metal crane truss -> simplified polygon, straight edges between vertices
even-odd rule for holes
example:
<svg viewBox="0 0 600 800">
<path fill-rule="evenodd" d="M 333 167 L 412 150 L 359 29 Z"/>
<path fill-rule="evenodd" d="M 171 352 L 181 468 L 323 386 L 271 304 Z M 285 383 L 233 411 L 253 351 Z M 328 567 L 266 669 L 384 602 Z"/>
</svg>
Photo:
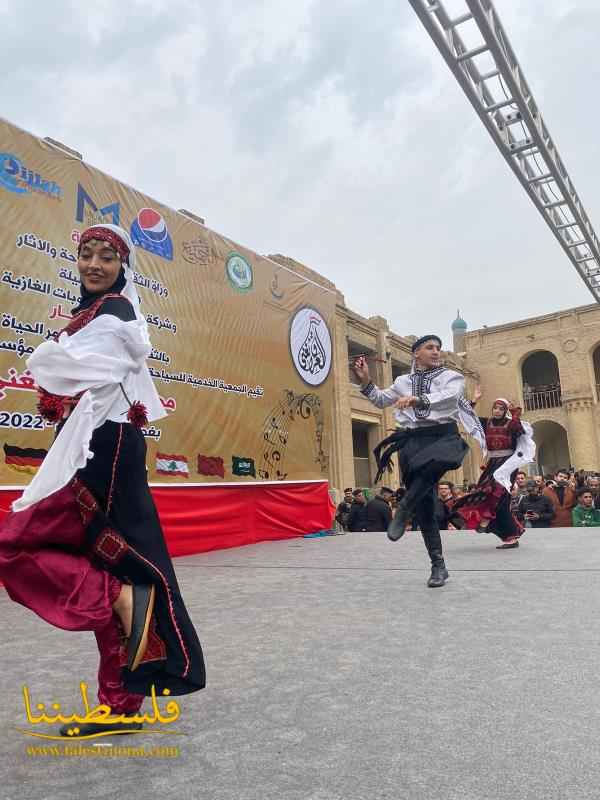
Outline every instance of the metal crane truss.
<svg viewBox="0 0 600 800">
<path fill-rule="evenodd" d="M 535 101 L 492 2 L 488 0 L 460 0 L 465 12 L 451 18 L 440 0 L 408 0 L 448 65 L 500 151 L 537 208 L 595 299 L 600 301 L 600 250 L 599 241 Z"/>
</svg>

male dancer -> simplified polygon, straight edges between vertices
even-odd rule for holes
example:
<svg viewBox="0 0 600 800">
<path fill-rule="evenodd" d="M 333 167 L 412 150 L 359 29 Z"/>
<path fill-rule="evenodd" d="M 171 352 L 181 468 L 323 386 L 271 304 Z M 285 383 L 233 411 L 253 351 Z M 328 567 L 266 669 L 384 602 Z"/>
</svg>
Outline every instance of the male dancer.
<svg viewBox="0 0 600 800">
<path fill-rule="evenodd" d="M 432 566 L 431 575 L 427 584 L 431 589 L 443 586 L 449 575 L 444 561 L 439 526 L 435 515 L 436 485 L 447 470 L 456 469 L 461 465 L 468 448 L 459 434 L 457 423 L 461 422 L 467 431 L 477 439 L 485 451 L 485 434 L 470 404 L 464 397 L 465 385 L 463 376 L 459 373 L 441 366 L 441 340 L 436 334 L 420 337 L 412 346 L 413 366 L 410 374 L 399 376 L 388 389 L 383 390 L 372 384 L 366 359 L 360 356 L 355 362 L 353 368 L 361 383 L 361 392 L 378 408 L 396 405 L 396 419 L 401 429 L 380 443 L 375 450 L 379 469 L 375 483 L 386 468 L 391 469 L 391 456 L 399 451 L 400 466 L 407 491 L 399 505 L 388 531 L 388 538 L 394 542 L 401 538 L 411 517 L 417 517 Z"/>
</svg>

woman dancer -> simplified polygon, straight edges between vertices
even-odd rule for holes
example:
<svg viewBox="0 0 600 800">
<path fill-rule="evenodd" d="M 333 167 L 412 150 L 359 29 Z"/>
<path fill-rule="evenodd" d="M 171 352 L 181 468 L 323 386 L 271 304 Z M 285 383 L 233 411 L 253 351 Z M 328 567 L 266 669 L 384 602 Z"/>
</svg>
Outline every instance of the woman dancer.
<svg viewBox="0 0 600 800">
<path fill-rule="evenodd" d="M 464 516 L 467 522 L 466 526 L 479 532 L 494 532 L 503 542 L 497 549 L 511 549 L 519 546 L 519 539 L 525 529 L 511 512 L 511 489 L 520 467 L 535 460 L 535 445 L 531 426 L 521 419 L 521 408 L 514 406 L 505 398 L 496 398 L 489 418 L 479 418 L 485 431 L 488 458 L 477 485 L 473 490 L 456 501 L 453 508 Z M 478 386 L 472 404 L 476 405 L 482 394 Z"/>
<path fill-rule="evenodd" d="M 156 694 L 180 695 L 204 688 L 205 670 L 200 644 L 183 602 L 147 481 L 145 460 L 146 444 L 140 426 L 165 415 L 145 362 L 151 348 L 146 322 L 133 283 L 135 252 L 128 233 L 115 225 L 89 227 L 81 236 L 78 253 L 82 298 L 65 330 L 55 339 L 41 344 L 26 363 L 40 389 L 39 412 L 58 425 L 58 433 L 44 463 L 0 528 L 0 577 L 10 597 L 62 630 L 94 630 L 100 655 L 98 699 L 116 715 L 136 713 L 154 685 Z M 141 727 L 141 723 L 87 723 L 79 726 L 80 737 L 102 731 L 124 732 Z"/>
</svg>

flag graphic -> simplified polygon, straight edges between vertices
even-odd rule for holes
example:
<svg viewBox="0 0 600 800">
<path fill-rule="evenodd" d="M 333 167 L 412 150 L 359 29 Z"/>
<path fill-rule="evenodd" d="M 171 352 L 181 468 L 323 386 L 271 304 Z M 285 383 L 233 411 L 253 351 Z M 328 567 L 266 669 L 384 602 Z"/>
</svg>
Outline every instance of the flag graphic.
<svg viewBox="0 0 600 800">
<path fill-rule="evenodd" d="M 166 454 L 158 452 L 156 458 L 156 473 L 163 475 L 175 475 L 185 477 L 189 477 L 188 459 L 182 455 L 176 455 Z"/>
<path fill-rule="evenodd" d="M 3 447 L 5 455 L 5 462 L 8 467 L 17 471 L 34 474 L 41 465 L 48 451 L 44 449 L 27 448 L 23 448 L 5 443 Z"/>
<path fill-rule="evenodd" d="M 241 476 L 251 476 L 256 477 L 255 464 L 254 459 L 244 457 L 232 456 L 232 471 L 234 475 Z"/>
<path fill-rule="evenodd" d="M 217 476 L 223 478 L 225 477 L 225 471 L 223 458 L 219 457 L 213 457 L 200 454 L 198 456 L 198 473 L 202 475 L 211 476 Z"/>
</svg>

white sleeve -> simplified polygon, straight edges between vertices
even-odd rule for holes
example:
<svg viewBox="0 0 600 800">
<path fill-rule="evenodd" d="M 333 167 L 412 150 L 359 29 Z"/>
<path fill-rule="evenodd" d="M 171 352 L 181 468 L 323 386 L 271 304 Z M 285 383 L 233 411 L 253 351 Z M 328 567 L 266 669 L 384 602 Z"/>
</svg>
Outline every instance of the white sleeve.
<svg viewBox="0 0 600 800">
<path fill-rule="evenodd" d="M 364 396 L 378 408 L 382 409 L 396 403 L 404 395 L 398 377 L 391 386 L 386 389 L 380 389 L 374 383 L 369 383 L 361 392 Z"/>
<path fill-rule="evenodd" d="M 63 333 L 58 341 L 47 341 L 39 346 L 27 361 L 27 365 L 38 385 L 47 391 L 57 395 L 73 396 L 89 389 L 122 383 L 130 372 L 140 372 L 151 349 L 140 338 L 138 321 L 124 322 L 111 315 L 101 315 L 72 336 Z"/>
</svg>

